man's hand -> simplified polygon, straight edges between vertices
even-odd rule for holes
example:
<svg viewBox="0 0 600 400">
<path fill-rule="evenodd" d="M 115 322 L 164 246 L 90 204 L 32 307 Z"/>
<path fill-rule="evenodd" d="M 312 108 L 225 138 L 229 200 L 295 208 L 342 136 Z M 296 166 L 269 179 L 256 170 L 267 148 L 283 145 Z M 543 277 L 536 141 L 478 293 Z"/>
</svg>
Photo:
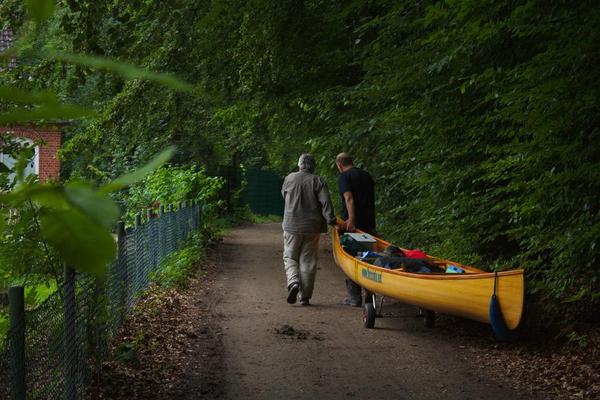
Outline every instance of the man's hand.
<svg viewBox="0 0 600 400">
<path fill-rule="evenodd" d="M 349 232 L 354 232 L 356 228 L 355 225 L 354 221 L 350 219 L 348 219 L 344 224 L 344 229 Z"/>
</svg>

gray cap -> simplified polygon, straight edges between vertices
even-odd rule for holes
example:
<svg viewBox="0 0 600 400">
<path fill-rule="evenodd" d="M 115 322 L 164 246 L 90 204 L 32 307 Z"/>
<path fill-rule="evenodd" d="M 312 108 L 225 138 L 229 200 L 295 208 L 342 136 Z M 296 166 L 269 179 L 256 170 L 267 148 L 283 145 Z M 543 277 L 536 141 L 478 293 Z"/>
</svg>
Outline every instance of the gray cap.
<svg viewBox="0 0 600 400">
<path fill-rule="evenodd" d="M 303 153 L 299 158 L 298 162 L 298 166 L 300 171 L 306 171 L 312 173 L 315 171 L 316 163 L 314 158 L 311 154 L 307 153 Z"/>
</svg>

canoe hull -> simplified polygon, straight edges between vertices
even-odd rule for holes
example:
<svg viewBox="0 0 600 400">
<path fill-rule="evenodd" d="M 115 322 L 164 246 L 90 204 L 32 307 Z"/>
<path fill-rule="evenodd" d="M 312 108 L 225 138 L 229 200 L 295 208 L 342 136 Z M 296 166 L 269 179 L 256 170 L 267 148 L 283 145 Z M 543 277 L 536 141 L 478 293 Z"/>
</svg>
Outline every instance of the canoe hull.
<svg viewBox="0 0 600 400">
<path fill-rule="evenodd" d="M 363 262 L 346 253 L 339 243 L 339 233 L 334 229 L 333 238 L 333 252 L 336 263 L 348 277 L 369 291 L 429 310 L 470 319 L 490 324 L 489 310 L 491 297 L 494 291 L 495 274 L 482 271 L 456 263 L 451 264 L 466 268 L 471 274 L 418 274 L 386 269 Z M 505 322 L 509 329 L 517 328 L 522 318 L 524 302 L 524 280 L 523 269 L 497 273 L 496 292 Z M 431 260 L 446 264 L 450 262 L 432 257 Z M 379 240 L 379 247 L 387 246 L 387 242 Z"/>
</svg>

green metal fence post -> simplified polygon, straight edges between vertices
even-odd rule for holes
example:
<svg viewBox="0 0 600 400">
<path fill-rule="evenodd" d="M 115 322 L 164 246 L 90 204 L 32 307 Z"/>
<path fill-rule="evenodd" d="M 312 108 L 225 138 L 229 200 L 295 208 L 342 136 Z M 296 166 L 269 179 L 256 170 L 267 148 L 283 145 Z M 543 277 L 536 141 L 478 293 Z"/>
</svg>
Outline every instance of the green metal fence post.
<svg viewBox="0 0 600 400">
<path fill-rule="evenodd" d="M 77 334 L 76 316 L 75 279 L 75 271 L 67 265 L 64 269 L 64 338 L 63 336 L 64 355 L 63 362 L 65 378 L 64 385 L 64 396 L 65 400 L 74 400 L 78 398 L 77 390 L 77 386 L 79 370 Z"/>
<path fill-rule="evenodd" d="M 203 207 L 201 203 L 199 201 L 198 204 L 198 211 L 197 209 L 198 217 L 198 224 L 197 228 L 201 228 L 200 227 L 202 223 L 203 213 Z"/>
<path fill-rule="evenodd" d="M 200 216 L 199 215 L 199 202 L 196 200 L 194 200 L 193 203 L 193 209 L 194 227 L 193 225 L 194 230 L 197 230 L 199 227 Z"/>
<path fill-rule="evenodd" d="M 186 235 L 186 223 L 184 222 L 185 223 L 180 223 L 178 227 L 179 231 L 177 247 L 179 247 L 182 242 L 187 238 Z M 185 221 L 184 216 L 185 218 L 184 211 L 186 202 L 182 200 L 179 204 L 179 211 L 178 209 L 180 222 Z"/>
<path fill-rule="evenodd" d="M 142 235 L 142 213 L 136 213 L 134 223 L 135 228 L 134 235 L 135 248 L 134 269 L 134 274 L 132 282 L 132 289 L 131 293 L 133 298 L 137 295 L 141 288 L 141 282 L 143 274 L 144 266 L 145 255 L 144 246 Z"/>
<path fill-rule="evenodd" d="M 159 209 L 157 222 L 158 224 L 158 240 L 159 248 L 157 252 L 158 258 L 158 266 L 162 265 L 162 263 L 165 257 L 165 234 L 164 230 L 165 220 L 164 216 L 165 212 L 165 207 L 161 204 Z"/>
<path fill-rule="evenodd" d="M 169 227 L 168 230 L 167 254 L 169 254 L 173 251 L 174 247 L 176 230 L 174 226 L 173 225 L 175 221 L 174 222 L 173 208 L 173 204 L 169 204 L 167 208 L 168 213 L 168 217 L 167 222 Z"/>
<path fill-rule="evenodd" d="M 26 396 L 25 356 L 25 320 L 24 297 L 24 287 L 10 287 L 8 292 L 9 302 L 9 343 L 10 369 L 12 378 L 11 383 L 11 398 L 14 400 L 25 400 Z"/>
<path fill-rule="evenodd" d="M 147 237 L 149 238 L 147 253 L 148 251 L 149 260 L 150 264 L 148 270 L 154 272 L 157 267 L 157 249 L 156 243 L 158 238 L 155 231 L 156 226 L 154 223 L 148 228 L 151 229 Z M 153 217 L 153 211 L 150 207 L 146 211 L 147 219 L 147 223 L 150 223 Z"/>
<path fill-rule="evenodd" d="M 124 267 L 121 263 L 126 263 L 127 252 L 125 239 L 126 235 L 125 224 L 122 220 L 117 223 L 118 262 L 119 262 L 118 267 L 124 269 L 122 285 L 118 286 L 122 288 L 119 294 L 117 309 L 119 314 L 119 322 L 124 320 L 128 304 L 129 290 L 130 283 L 129 274 L 129 269 L 126 264 Z M 118 285 L 118 283 L 114 281 L 113 285 Z M 119 279 L 115 277 L 112 279 Z"/>
</svg>

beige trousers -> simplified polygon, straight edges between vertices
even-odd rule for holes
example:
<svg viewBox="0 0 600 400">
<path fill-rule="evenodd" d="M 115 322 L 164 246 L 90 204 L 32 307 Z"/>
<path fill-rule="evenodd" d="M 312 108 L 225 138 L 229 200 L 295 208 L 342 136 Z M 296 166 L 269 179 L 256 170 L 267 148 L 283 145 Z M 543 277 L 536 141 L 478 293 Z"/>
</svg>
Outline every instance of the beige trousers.
<svg viewBox="0 0 600 400">
<path fill-rule="evenodd" d="M 301 299 L 310 299 L 312 295 L 317 268 L 318 252 L 320 233 L 312 234 L 295 234 L 284 232 L 284 250 L 283 255 L 284 267 L 287 279 L 287 287 L 295 283 L 300 283 L 300 295 Z"/>
</svg>

